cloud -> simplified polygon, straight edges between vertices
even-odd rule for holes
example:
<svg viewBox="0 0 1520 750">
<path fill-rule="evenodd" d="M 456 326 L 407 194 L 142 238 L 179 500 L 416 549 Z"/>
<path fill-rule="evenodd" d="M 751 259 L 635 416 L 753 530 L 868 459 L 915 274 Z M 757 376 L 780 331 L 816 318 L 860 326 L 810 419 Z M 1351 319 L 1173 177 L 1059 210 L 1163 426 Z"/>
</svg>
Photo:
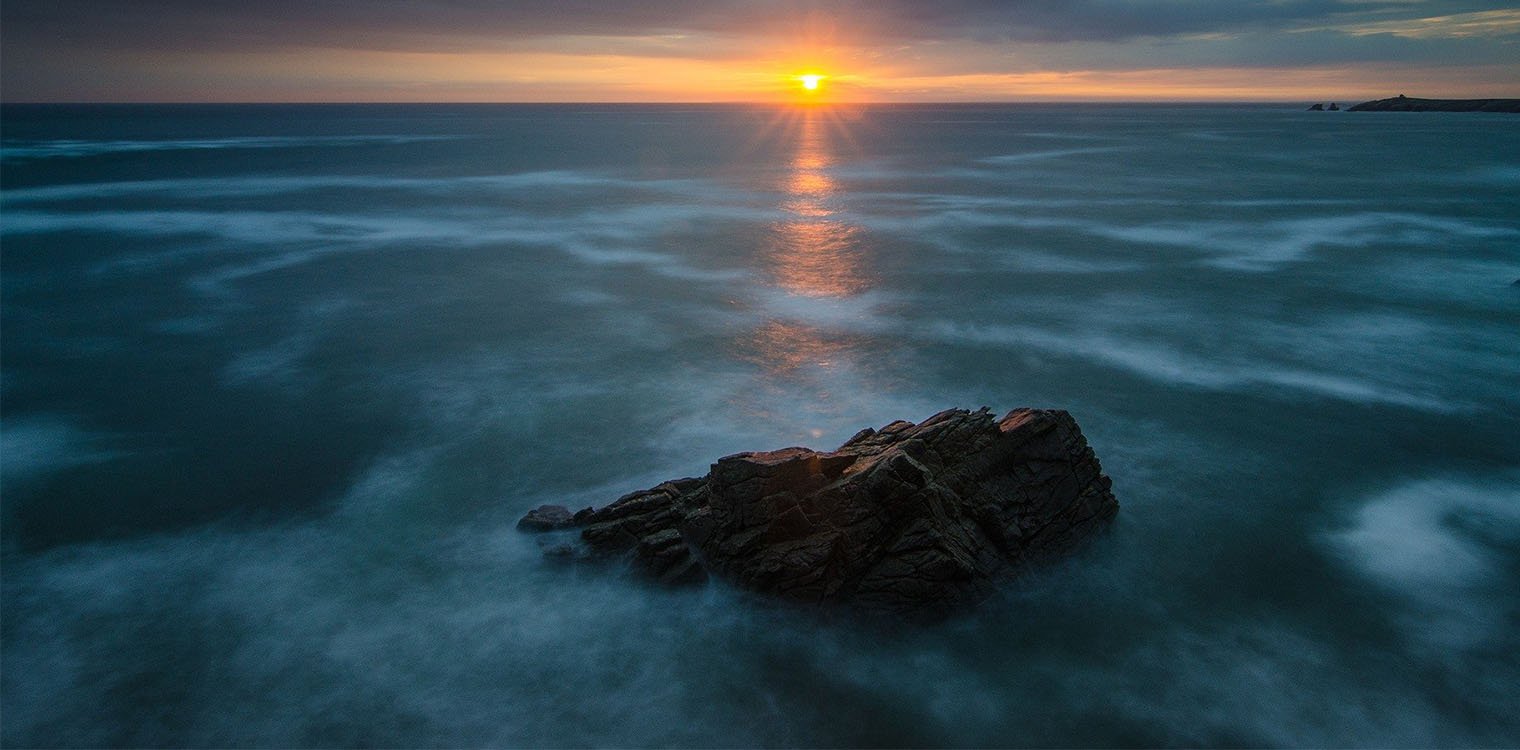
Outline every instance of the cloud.
<svg viewBox="0 0 1520 750">
<path fill-rule="evenodd" d="M 777 3 L 742 0 L 673 0 L 659 3 L 628 0 L 519 0 L 509 3 L 468 0 L 439 4 L 386 0 L 319 2 L 277 0 L 256 4 L 220 0 L 149 0 L 128 4 L 96 0 L 12 0 L 6 4 L 7 41 L 45 41 L 55 44 L 84 43 L 128 49 L 259 49 L 311 46 L 367 49 L 486 50 L 503 48 L 521 40 L 547 36 L 680 37 L 684 35 L 801 36 L 825 42 L 945 40 L 1114 41 L 1142 37 L 1304 26 L 1374 29 L 1380 24 L 1424 29 L 1432 25 L 1419 20 L 1435 17 L 1470 19 L 1459 29 L 1490 28 L 1508 12 L 1502 4 L 1435 0 L 1287 0 L 1280 2 L 1221 2 L 1217 0 L 950 0 L 931 4 L 907 0 L 845 0 Z"/>
<path fill-rule="evenodd" d="M 1354 23 L 1331 29 L 1359 36 L 1382 34 L 1419 39 L 1434 38 L 1455 38 L 1520 36 L 1520 10 L 1508 9 L 1439 16 Z"/>
<path fill-rule="evenodd" d="M 784 95 L 782 81 L 801 64 L 849 72 L 834 79 L 841 94 L 853 84 L 860 99 L 1009 98 L 1009 87 L 964 78 L 969 90 L 947 92 L 925 78 L 1124 70 L 1233 69 L 1336 67 L 1399 64 L 1465 70 L 1457 86 L 1443 86 L 1440 95 L 1504 95 L 1517 72 L 1512 50 L 1520 18 L 1502 3 L 1467 0 L 957 0 L 929 3 L 912 0 L 667 0 L 537 0 L 418 3 L 401 0 L 273 0 L 256 4 L 223 0 L 145 0 L 132 4 L 92 0 L 9 0 L 0 29 L 5 97 L 10 100 L 187 101 L 701 101 L 774 99 Z M 1378 70 L 1371 78 L 1413 88 L 1410 76 Z"/>
</svg>

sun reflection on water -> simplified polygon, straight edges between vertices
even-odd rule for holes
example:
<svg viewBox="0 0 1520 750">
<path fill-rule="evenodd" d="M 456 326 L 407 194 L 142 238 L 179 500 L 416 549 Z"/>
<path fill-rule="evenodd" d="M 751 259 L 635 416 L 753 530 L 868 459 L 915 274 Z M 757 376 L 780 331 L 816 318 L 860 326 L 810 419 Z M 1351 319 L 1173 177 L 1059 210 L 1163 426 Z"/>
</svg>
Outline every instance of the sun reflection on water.
<svg viewBox="0 0 1520 750">
<path fill-rule="evenodd" d="M 850 346 L 841 336 L 827 337 L 821 329 L 795 321 L 772 319 L 753 332 L 750 341 L 763 358 L 762 363 L 769 372 L 780 376 L 798 377 L 804 375 L 808 368 L 831 368 L 836 364 L 835 358 Z"/>
<path fill-rule="evenodd" d="M 783 185 L 785 195 L 781 208 L 789 215 L 774 226 L 768 269 L 778 285 L 789 293 L 809 297 L 849 297 L 865 291 L 870 283 L 864 271 L 860 247 L 860 229 L 838 215 L 839 187 L 828 171 L 833 163 L 826 123 L 819 112 L 806 112 L 799 125 L 798 145 Z"/>
<path fill-rule="evenodd" d="M 843 189 L 832 173 L 836 160 L 831 141 L 833 123 L 826 110 L 805 110 L 787 131 L 796 141 L 785 172 L 775 183 L 781 194 L 779 207 L 784 215 L 770 226 L 760 258 L 771 296 L 771 314 L 738 343 L 741 357 L 760 366 L 762 377 L 756 399 L 748 405 L 761 419 L 782 421 L 800 440 L 811 442 L 858 419 L 851 409 L 859 406 L 858 396 L 870 392 L 863 382 L 860 351 L 869 338 L 845 323 L 862 302 L 856 299 L 869 290 L 874 282 L 868 268 L 864 229 L 845 218 Z M 779 405 L 785 405 L 786 414 L 771 413 Z"/>
</svg>

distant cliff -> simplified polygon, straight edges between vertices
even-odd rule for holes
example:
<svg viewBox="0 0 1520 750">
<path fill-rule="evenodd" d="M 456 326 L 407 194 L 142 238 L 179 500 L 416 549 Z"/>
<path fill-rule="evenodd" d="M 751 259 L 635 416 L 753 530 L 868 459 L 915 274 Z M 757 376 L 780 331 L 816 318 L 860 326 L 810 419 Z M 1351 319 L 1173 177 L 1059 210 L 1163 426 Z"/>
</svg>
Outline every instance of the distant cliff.
<svg viewBox="0 0 1520 750">
<path fill-rule="evenodd" d="M 1459 112 L 1493 112 L 1520 113 L 1520 99 L 1466 99 L 1462 100 L 1409 98 L 1402 95 L 1397 97 L 1366 102 L 1350 107 L 1348 111 L 1422 111 Z"/>
</svg>

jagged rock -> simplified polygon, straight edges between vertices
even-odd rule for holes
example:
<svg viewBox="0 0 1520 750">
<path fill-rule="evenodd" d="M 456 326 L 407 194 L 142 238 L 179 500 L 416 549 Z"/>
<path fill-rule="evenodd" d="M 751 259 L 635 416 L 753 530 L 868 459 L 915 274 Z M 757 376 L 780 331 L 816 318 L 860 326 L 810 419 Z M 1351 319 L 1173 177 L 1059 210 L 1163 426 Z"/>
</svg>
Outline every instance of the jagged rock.
<svg viewBox="0 0 1520 750">
<path fill-rule="evenodd" d="M 1323 111 L 1326 109 L 1322 103 L 1317 103 L 1312 105 L 1308 109 L 1308 111 Z"/>
<path fill-rule="evenodd" d="M 992 593 L 997 581 L 1042 558 L 1062 552 L 1096 531 L 1118 511 L 1109 481 L 1073 418 L 1066 411 L 1017 409 L 998 421 L 985 407 L 981 411 L 946 410 L 918 424 L 896 421 L 878 430 L 864 429 L 835 451 L 819 452 L 804 448 L 737 454 L 719 459 L 705 477 L 674 480 L 623 497 L 603 508 L 570 516 L 568 510 L 547 505 L 528 514 L 560 527 L 577 526 L 591 557 L 629 559 L 636 570 L 667 584 L 699 584 L 711 575 L 745 589 L 805 603 L 841 603 L 878 611 L 945 609 L 973 603 Z M 520 527 L 541 528 L 527 518 Z"/>
</svg>

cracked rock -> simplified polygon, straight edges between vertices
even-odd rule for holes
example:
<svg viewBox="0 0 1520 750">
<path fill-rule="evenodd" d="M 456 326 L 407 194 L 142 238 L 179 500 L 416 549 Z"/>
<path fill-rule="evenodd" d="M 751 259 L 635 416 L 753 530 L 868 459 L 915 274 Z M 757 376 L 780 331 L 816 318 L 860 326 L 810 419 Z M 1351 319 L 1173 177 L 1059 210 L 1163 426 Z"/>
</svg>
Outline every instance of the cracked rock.
<svg viewBox="0 0 1520 750">
<path fill-rule="evenodd" d="M 1061 410 L 1017 409 L 998 420 L 985 408 L 977 411 L 950 409 L 917 424 L 898 420 L 878 430 L 864 429 L 835 451 L 821 452 L 799 447 L 736 454 L 719 459 L 705 477 L 674 480 L 623 497 L 605 507 L 573 514 L 554 505 L 534 509 L 518 526 L 525 529 L 578 528 L 589 558 L 626 559 L 635 571 L 663 583 L 692 585 L 715 578 L 748 590 L 802 603 L 841 604 L 868 610 L 894 612 L 954 609 L 972 604 L 994 592 L 997 583 L 1036 561 L 1065 552 L 1101 528 L 1119 509 L 1109 480 L 1073 418 Z"/>
</svg>

